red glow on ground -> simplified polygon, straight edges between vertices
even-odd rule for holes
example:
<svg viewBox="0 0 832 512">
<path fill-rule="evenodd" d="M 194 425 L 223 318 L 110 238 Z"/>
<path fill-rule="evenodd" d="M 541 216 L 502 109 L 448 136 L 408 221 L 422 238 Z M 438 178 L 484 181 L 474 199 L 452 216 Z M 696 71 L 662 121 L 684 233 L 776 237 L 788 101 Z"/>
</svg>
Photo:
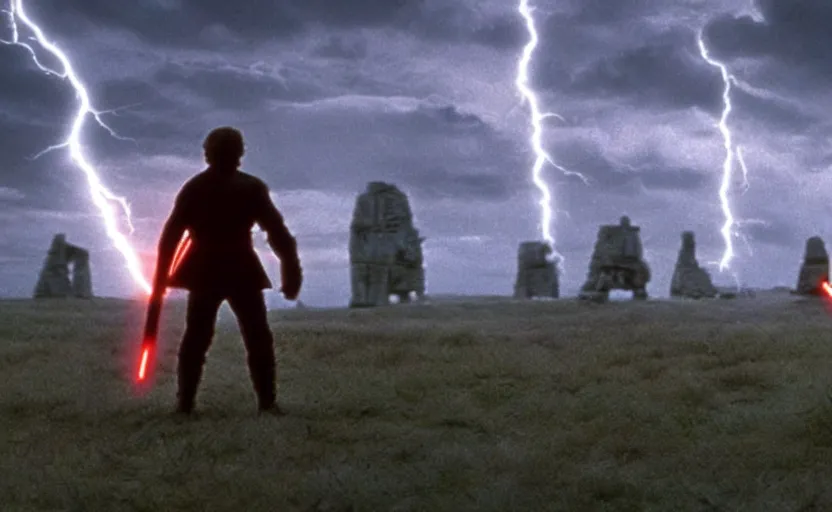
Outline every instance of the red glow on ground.
<svg viewBox="0 0 832 512">
<path fill-rule="evenodd" d="M 829 282 L 825 281 L 820 285 L 825 293 L 828 297 L 832 298 L 832 286 Z"/>
<path fill-rule="evenodd" d="M 147 346 L 143 349 L 139 367 L 138 376 L 139 381 L 143 381 L 147 375 L 147 370 L 150 353 L 151 347 Z"/>
</svg>

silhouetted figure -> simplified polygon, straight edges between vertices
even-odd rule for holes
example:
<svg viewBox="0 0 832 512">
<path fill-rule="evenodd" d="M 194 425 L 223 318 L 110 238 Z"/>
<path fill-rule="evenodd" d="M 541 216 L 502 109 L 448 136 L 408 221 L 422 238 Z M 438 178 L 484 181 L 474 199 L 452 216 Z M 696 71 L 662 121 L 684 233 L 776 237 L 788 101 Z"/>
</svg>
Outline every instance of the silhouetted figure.
<svg viewBox="0 0 832 512">
<path fill-rule="evenodd" d="M 227 300 L 238 321 L 246 348 L 248 367 L 260 410 L 280 413 L 276 400 L 276 368 L 273 339 L 269 325 L 263 290 L 273 286 L 254 251 L 251 232 L 256 223 L 267 233 L 270 246 L 281 262 L 282 292 L 287 299 L 295 300 L 301 288 L 302 274 L 295 241 L 270 197 L 267 185 L 259 179 L 238 170 L 244 151 L 243 135 L 232 127 L 220 127 L 209 133 L 203 144 L 207 168 L 184 184 L 161 234 L 151 302 L 161 301 L 167 287 L 189 290 L 186 325 L 178 356 L 178 412 L 192 412 L 206 354 L 212 341 L 219 306 Z M 171 264 L 180 241 L 187 230 L 190 245 L 172 270 Z"/>
</svg>

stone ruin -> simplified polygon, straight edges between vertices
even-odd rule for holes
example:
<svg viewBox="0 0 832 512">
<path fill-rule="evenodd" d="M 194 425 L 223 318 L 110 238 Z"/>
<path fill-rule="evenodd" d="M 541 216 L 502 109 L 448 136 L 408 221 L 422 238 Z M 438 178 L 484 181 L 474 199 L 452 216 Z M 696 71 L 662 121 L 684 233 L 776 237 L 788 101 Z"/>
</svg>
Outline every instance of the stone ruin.
<svg viewBox="0 0 832 512">
<path fill-rule="evenodd" d="M 599 227 L 597 238 L 592 255 L 586 282 L 582 287 L 579 298 L 603 302 L 608 300 L 610 290 L 619 290 L 632 291 L 634 299 L 643 300 L 648 298 L 646 286 L 651 277 L 650 268 L 643 258 L 643 251 L 640 233 L 640 227 L 631 225 L 629 217 L 622 216 L 618 225 L 603 225 Z"/>
<path fill-rule="evenodd" d="M 704 268 L 700 267 L 696 258 L 696 248 L 694 232 L 686 231 L 682 233 L 682 241 L 670 286 L 670 296 L 680 298 L 713 298 L 718 296 L 719 292 L 712 282 L 710 274 Z"/>
<path fill-rule="evenodd" d="M 93 298 L 89 257 L 89 252 L 85 249 L 67 243 L 65 234 L 55 234 L 33 293 L 34 298 L 65 298 L 69 297 L 84 298 Z"/>
<path fill-rule="evenodd" d="M 357 197 L 352 220 L 349 246 L 352 295 L 349 307 L 370 307 L 390 304 L 390 296 L 397 296 L 400 303 L 409 301 L 413 292 L 420 301 L 424 296 L 425 286 L 422 246 L 423 239 L 413 224 L 413 218 L 407 196 L 394 185 L 381 182 L 370 182 L 365 191 Z"/>
<path fill-rule="evenodd" d="M 535 297 L 559 298 L 559 284 L 556 263 L 551 260 L 552 248 L 546 242 L 528 241 L 520 244 L 518 251 L 518 269 L 514 289 L 514 299 L 529 299 Z"/>
<path fill-rule="evenodd" d="M 814 236 L 807 239 L 803 261 L 800 269 L 796 288 L 793 293 L 800 295 L 819 295 L 822 293 L 821 284 L 829 279 L 829 257 L 823 240 L 819 236 Z"/>
</svg>

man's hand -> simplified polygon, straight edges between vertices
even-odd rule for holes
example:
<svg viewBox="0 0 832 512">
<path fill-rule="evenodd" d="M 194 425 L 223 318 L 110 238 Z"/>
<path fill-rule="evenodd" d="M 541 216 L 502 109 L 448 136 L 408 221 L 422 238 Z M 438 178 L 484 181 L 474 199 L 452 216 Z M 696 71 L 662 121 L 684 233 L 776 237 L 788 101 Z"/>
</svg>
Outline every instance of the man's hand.
<svg viewBox="0 0 832 512">
<path fill-rule="evenodd" d="M 281 290 L 284 296 L 288 300 L 294 300 L 298 297 L 302 284 L 303 278 L 302 269 L 299 261 L 295 260 L 296 261 L 281 261 Z"/>
</svg>

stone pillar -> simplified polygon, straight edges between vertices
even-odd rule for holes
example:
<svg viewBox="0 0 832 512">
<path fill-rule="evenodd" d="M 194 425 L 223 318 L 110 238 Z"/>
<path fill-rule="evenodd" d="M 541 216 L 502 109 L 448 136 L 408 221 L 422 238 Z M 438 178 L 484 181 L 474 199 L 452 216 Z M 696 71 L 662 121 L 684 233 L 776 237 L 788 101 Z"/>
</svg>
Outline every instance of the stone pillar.
<svg viewBox="0 0 832 512">
<path fill-rule="evenodd" d="M 718 295 L 718 291 L 714 286 L 708 272 L 699 266 L 696 256 L 695 236 L 693 232 L 687 231 L 682 233 L 682 244 L 678 256 L 671 282 L 670 291 L 671 297 L 690 298 L 713 298 Z"/>
<path fill-rule="evenodd" d="M 800 268 L 795 294 L 804 295 L 818 295 L 822 293 L 821 284 L 829 279 L 829 257 L 823 241 L 819 236 L 813 236 L 807 240 L 803 262 Z"/>
<path fill-rule="evenodd" d="M 72 296 L 72 288 L 69 276 L 69 271 L 66 238 L 64 234 L 56 234 L 53 238 L 33 293 L 35 298 L 57 298 Z"/>
<path fill-rule="evenodd" d="M 632 291 L 634 299 L 642 300 L 648 298 L 646 286 L 651 277 L 650 268 L 643 258 L 643 250 L 640 234 L 640 227 L 631 225 L 629 217 L 622 216 L 618 225 L 603 225 L 599 227 L 598 234 L 592 255 L 586 280 L 581 290 L 579 297 L 583 299 L 606 301 L 610 290 L 617 289 Z"/>
<path fill-rule="evenodd" d="M 64 298 L 68 297 L 93 298 L 89 254 L 87 250 L 67 243 L 65 234 L 55 234 L 33 293 L 34 298 Z M 70 264 L 72 273 L 70 277 Z"/>
<path fill-rule="evenodd" d="M 407 196 L 394 185 L 381 182 L 371 182 L 364 193 L 358 196 L 353 214 L 350 237 L 350 253 L 352 296 L 350 302 L 350 307 L 369 307 L 389 304 L 390 295 L 407 296 L 413 291 L 420 299 L 424 294 L 425 282 L 422 246 L 424 239 L 413 225 L 413 218 Z"/>
<path fill-rule="evenodd" d="M 518 267 L 513 296 L 517 299 L 529 299 L 535 297 L 559 298 L 559 281 L 555 262 L 550 260 L 553 250 L 546 242 L 528 241 L 521 243 L 518 249 Z"/>
</svg>

